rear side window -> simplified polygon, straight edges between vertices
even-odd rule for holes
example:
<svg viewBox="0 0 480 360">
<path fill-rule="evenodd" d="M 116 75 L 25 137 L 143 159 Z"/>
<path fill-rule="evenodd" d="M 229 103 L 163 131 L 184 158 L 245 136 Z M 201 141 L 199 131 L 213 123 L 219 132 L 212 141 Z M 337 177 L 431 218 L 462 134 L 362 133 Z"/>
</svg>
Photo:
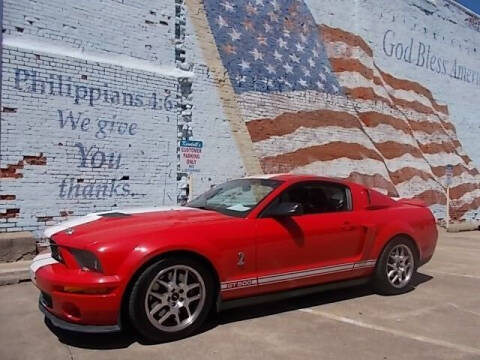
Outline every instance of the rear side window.
<svg viewBox="0 0 480 360">
<path fill-rule="evenodd" d="M 352 206 L 351 193 L 349 188 L 340 184 L 324 182 L 308 182 L 295 185 L 287 189 L 283 192 L 274 200 L 270 206 L 274 206 L 279 203 L 288 202 L 292 202 L 299 203 L 303 206 L 304 214 L 313 214 L 337 212 L 349 211 L 352 210 Z"/>
</svg>

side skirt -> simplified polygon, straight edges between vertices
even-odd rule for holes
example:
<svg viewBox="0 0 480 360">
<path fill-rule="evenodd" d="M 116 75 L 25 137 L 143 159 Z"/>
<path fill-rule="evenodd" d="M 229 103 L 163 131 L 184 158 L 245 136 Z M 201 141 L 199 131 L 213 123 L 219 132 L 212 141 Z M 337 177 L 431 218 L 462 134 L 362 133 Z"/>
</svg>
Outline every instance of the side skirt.
<svg viewBox="0 0 480 360">
<path fill-rule="evenodd" d="M 364 278 L 361 278 L 323 284 L 314 286 L 267 294 L 231 300 L 226 301 L 222 301 L 219 294 L 217 301 L 217 311 L 221 311 L 239 307 L 259 304 L 278 301 L 312 294 L 332 290 L 334 290 L 363 285 L 368 284 L 370 280 L 369 276 Z"/>
</svg>

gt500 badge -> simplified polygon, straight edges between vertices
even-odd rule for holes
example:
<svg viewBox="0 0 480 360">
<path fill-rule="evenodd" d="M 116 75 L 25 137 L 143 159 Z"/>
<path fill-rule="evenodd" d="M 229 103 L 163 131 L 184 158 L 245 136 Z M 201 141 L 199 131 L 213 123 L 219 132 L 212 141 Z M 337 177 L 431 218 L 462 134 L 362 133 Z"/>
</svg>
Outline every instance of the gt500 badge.
<svg viewBox="0 0 480 360">
<path fill-rule="evenodd" d="M 257 285 L 257 279 L 253 278 L 251 279 L 247 279 L 235 281 L 223 282 L 221 284 L 221 290 L 224 291 L 255 286 Z"/>
</svg>

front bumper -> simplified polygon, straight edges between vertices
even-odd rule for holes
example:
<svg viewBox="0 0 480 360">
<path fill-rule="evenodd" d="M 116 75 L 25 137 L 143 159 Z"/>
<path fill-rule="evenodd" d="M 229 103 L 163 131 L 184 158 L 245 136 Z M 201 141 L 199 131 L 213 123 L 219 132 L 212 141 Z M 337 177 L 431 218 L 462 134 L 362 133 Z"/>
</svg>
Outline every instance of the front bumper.
<svg viewBox="0 0 480 360">
<path fill-rule="evenodd" d="M 117 324 L 118 325 L 107 325 L 103 326 L 99 325 L 85 325 L 77 324 L 65 321 L 59 318 L 53 314 L 48 311 L 46 306 L 42 302 L 40 296 L 39 303 L 39 309 L 45 316 L 54 326 L 65 330 L 78 332 L 89 333 L 106 333 L 117 332 L 121 331 L 121 327 Z"/>
<path fill-rule="evenodd" d="M 60 263 L 48 259 L 48 254 L 41 254 L 39 259 L 35 258 L 30 268 L 32 281 L 42 293 L 40 297 L 40 309 L 55 326 L 68 330 L 84 332 L 111 332 L 120 330 L 119 321 L 120 316 L 121 300 L 120 282 L 118 276 L 110 276 L 93 272 L 86 272 L 79 269 L 71 269 Z M 83 289 L 92 293 L 72 292 L 65 289 Z M 101 291 L 103 293 L 95 293 Z"/>
</svg>

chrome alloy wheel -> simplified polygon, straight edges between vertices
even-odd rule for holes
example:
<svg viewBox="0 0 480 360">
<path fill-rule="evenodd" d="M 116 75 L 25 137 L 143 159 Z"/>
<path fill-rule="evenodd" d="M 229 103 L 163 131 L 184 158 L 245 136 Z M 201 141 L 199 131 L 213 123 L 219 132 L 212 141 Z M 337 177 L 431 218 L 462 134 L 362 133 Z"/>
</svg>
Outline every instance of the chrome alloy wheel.
<svg viewBox="0 0 480 360">
<path fill-rule="evenodd" d="M 191 267 L 184 265 L 174 265 L 160 271 L 150 284 L 147 291 L 145 301 L 145 310 L 148 318 L 152 325 L 161 330 L 167 332 L 176 332 L 184 329 L 194 322 L 201 312 L 205 302 L 206 296 L 205 284 L 199 273 Z"/>
<path fill-rule="evenodd" d="M 413 254 L 411 250 L 408 246 L 403 244 L 400 244 L 392 248 L 388 257 L 387 261 L 386 270 L 387 278 L 391 285 L 397 288 L 402 288 L 409 283 L 413 273 L 414 269 L 414 259 Z"/>
</svg>

